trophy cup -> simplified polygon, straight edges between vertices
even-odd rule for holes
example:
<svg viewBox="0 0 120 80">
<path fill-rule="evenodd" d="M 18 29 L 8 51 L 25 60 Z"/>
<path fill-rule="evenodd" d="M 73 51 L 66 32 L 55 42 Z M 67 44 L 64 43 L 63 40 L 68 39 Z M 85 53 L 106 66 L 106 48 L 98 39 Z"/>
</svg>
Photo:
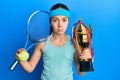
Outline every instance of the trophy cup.
<svg viewBox="0 0 120 80">
<path fill-rule="evenodd" d="M 84 54 L 85 52 L 89 52 L 93 58 L 92 45 L 91 41 L 92 33 L 92 28 L 90 24 L 89 27 L 90 25 L 90 30 L 88 30 L 88 29 L 84 24 L 82 21 L 82 19 L 80 19 L 75 25 L 75 27 L 73 29 L 73 44 L 75 42 L 76 45 L 73 46 L 76 48 L 75 46 L 77 46 L 77 49 L 78 47 L 80 51 L 81 49 L 81 53 L 78 54 Z M 94 71 L 92 63 L 92 58 L 84 59 L 79 58 L 79 62 L 80 66 L 79 71 L 82 72 L 87 72 Z"/>
</svg>

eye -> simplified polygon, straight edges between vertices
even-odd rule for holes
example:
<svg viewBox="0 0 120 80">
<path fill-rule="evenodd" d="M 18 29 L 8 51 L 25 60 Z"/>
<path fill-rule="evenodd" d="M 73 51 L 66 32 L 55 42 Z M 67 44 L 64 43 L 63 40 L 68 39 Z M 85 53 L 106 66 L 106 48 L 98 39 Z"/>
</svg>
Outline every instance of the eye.
<svg viewBox="0 0 120 80">
<path fill-rule="evenodd" d="M 63 19 L 63 22 L 67 22 L 67 19 Z"/>
<path fill-rule="evenodd" d="M 65 18 L 64 20 L 63 18 L 63 22 L 67 22 L 69 20 Z"/>
<path fill-rule="evenodd" d="M 56 19 L 51 20 L 54 22 L 55 22 L 59 21 Z"/>
</svg>

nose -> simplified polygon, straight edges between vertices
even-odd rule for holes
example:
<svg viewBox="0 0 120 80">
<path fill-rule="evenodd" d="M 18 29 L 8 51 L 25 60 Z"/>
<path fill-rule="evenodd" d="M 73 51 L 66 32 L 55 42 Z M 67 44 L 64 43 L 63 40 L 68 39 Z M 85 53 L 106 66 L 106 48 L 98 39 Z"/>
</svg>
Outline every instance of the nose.
<svg viewBox="0 0 120 80">
<path fill-rule="evenodd" d="M 58 23 L 58 27 L 62 27 L 63 26 L 63 22 L 60 20 Z"/>
</svg>

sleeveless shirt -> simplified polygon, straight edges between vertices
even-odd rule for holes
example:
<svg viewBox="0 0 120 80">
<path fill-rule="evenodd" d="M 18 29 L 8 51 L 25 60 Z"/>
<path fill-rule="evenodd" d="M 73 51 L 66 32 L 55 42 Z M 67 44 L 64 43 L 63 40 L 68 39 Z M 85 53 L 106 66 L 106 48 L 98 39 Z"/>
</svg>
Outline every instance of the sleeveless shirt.
<svg viewBox="0 0 120 80">
<path fill-rule="evenodd" d="M 50 36 L 49 36 L 46 42 L 46 44 L 43 51 L 43 56 L 42 54 L 43 58 L 43 66 L 44 68 L 41 76 L 41 80 L 73 80 L 73 75 L 72 66 L 72 62 L 74 58 L 75 49 L 74 48 L 72 44 L 71 38 L 72 37 L 68 36 L 68 39 L 66 43 L 65 44 L 65 45 L 59 47 L 57 46 L 52 45 L 50 41 Z"/>
</svg>

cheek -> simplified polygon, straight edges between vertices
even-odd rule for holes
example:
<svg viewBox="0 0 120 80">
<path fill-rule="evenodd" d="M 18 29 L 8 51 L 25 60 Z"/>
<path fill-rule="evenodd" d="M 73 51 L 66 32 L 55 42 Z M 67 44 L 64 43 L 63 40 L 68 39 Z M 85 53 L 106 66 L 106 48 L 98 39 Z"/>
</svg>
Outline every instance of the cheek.
<svg viewBox="0 0 120 80">
<path fill-rule="evenodd" d="M 68 27 L 68 23 L 67 23 L 64 25 L 66 30 Z"/>
<path fill-rule="evenodd" d="M 52 22 L 51 23 L 51 27 L 53 27 L 53 28 L 57 25 Z"/>
<path fill-rule="evenodd" d="M 56 28 L 57 28 L 55 24 L 51 24 L 51 27 L 55 32 Z"/>
</svg>

